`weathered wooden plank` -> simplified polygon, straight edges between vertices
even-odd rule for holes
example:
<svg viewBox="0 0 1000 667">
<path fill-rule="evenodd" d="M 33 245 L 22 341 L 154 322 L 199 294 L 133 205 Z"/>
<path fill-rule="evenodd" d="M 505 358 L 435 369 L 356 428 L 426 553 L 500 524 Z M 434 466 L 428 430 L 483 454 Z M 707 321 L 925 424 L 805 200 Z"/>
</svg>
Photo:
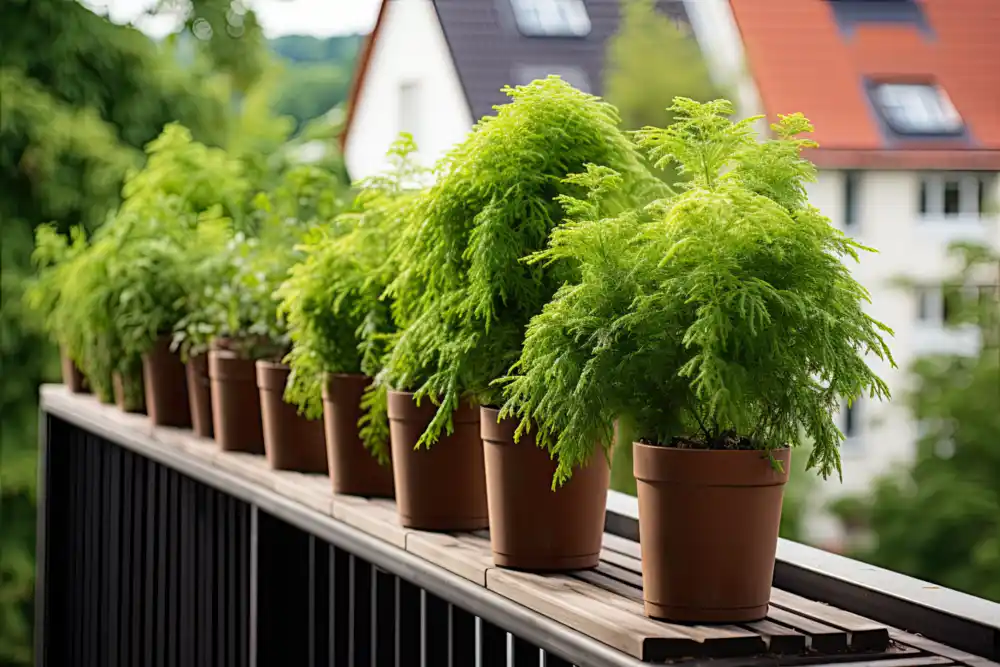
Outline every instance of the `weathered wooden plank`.
<svg viewBox="0 0 1000 667">
<path fill-rule="evenodd" d="M 275 478 L 275 490 L 280 494 L 326 515 L 332 516 L 333 495 L 330 480 L 325 475 L 301 473 L 290 471 L 271 471 Z"/>
<path fill-rule="evenodd" d="M 640 543 L 629 540 L 611 534 L 605 533 L 603 537 L 603 544 L 604 550 L 610 551 L 629 556 L 635 559 L 641 559 L 641 552 Z"/>
<path fill-rule="evenodd" d="M 220 452 L 211 459 L 213 465 L 229 472 L 252 480 L 272 490 L 275 488 L 276 479 L 266 459 L 261 455 L 239 452 Z"/>
<path fill-rule="evenodd" d="M 407 534 L 414 531 L 401 526 L 394 501 L 383 499 L 368 499 L 350 496 L 335 495 L 333 499 L 333 517 L 363 531 L 368 534 L 405 549 Z"/>
<path fill-rule="evenodd" d="M 486 586 L 486 571 L 494 566 L 491 548 L 489 540 L 475 535 L 467 534 L 454 534 L 414 531 L 408 534 L 406 541 L 406 550 L 434 563 L 447 570 L 481 585 Z"/>
<path fill-rule="evenodd" d="M 857 650 L 884 650 L 889 644 L 889 633 L 884 625 L 844 610 L 819 602 L 807 599 L 778 589 L 772 589 L 771 598 L 772 605 L 844 630 L 848 632 L 848 643 L 851 648 Z"/>
<path fill-rule="evenodd" d="M 710 646 L 696 637 L 685 628 L 656 622 L 642 616 L 641 604 L 634 604 L 634 610 L 625 610 L 612 602 L 617 596 L 587 583 L 564 575 L 543 575 L 492 568 L 486 571 L 487 588 L 639 659 L 649 661 L 688 657 L 709 657 Z"/>
<path fill-rule="evenodd" d="M 735 655 L 747 655 L 764 651 L 767 647 L 760 633 L 733 625 L 702 626 L 698 625 L 678 625 L 657 621 L 663 625 L 682 630 L 708 645 L 707 655 L 714 657 L 725 657 Z M 607 599 L 609 603 L 629 611 L 636 611 L 643 613 L 641 589 L 606 576 L 597 571 L 591 570 L 573 573 L 573 576 L 611 594 Z"/>
<path fill-rule="evenodd" d="M 744 624 L 748 629 L 760 635 L 764 640 L 769 653 L 782 655 L 787 654 L 795 654 L 804 652 L 807 647 L 807 640 L 806 636 L 792 629 L 767 620 Z"/>
<path fill-rule="evenodd" d="M 826 625 L 808 618 L 803 617 L 783 609 L 772 606 L 769 610 L 767 620 L 785 625 L 798 631 L 807 636 L 808 648 L 824 653 L 831 653 L 848 650 L 848 645 L 847 633 L 843 630 Z"/>
</svg>

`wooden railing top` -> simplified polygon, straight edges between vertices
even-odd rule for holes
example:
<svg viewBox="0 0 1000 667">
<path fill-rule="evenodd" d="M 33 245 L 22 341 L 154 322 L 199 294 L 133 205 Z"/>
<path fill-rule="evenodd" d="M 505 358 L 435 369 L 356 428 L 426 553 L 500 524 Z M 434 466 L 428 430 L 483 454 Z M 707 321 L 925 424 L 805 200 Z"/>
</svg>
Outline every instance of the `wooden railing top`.
<svg viewBox="0 0 1000 667">
<path fill-rule="evenodd" d="M 776 587 L 767 621 L 727 626 L 684 626 L 654 621 L 643 616 L 639 543 L 606 533 L 601 565 L 595 570 L 567 575 L 538 575 L 493 567 L 488 533 L 460 534 L 432 533 L 401 527 L 392 501 L 335 495 L 326 476 L 272 470 L 263 456 L 221 451 L 213 441 L 195 437 L 190 431 L 152 426 L 145 416 L 125 414 L 86 395 L 71 394 L 59 386 L 43 387 L 42 410 L 242 499 L 346 549 L 457 604 L 572 660 L 577 665 L 633 665 L 640 661 L 733 657 L 748 661 L 816 662 L 882 659 L 884 667 L 951 664 L 990 665 L 988 660 Z"/>
</svg>

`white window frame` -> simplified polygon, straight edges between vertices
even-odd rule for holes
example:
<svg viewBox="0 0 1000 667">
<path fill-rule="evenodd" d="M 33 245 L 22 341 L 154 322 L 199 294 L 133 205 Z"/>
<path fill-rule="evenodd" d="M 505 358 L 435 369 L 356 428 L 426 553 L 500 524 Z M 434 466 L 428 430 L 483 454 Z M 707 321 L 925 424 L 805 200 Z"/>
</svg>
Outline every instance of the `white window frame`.
<svg viewBox="0 0 1000 667">
<path fill-rule="evenodd" d="M 418 153 L 421 145 L 421 107 L 420 84 L 418 80 L 407 79 L 399 82 L 397 93 L 397 118 L 399 134 L 405 132 L 411 135 L 418 148 Z"/>
<path fill-rule="evenodd" d="M 978 222 L 989 215 L 990 190 L 996 177 L 996 172 L 927 172 L 919 174 L 919 181 L 917 201 L 917 214 L 922 220 L 955 222 Z M 948 183 L 957 183 L 959 187 L 959 212 L 949 213 L 945 212 L 945 192 Z M 979 195 L 981 187 L 984 193 L 983 204 L 987 210 L 981 209 Z M 925 197 L 924 206 L 925 210 L 921 211 L 921 201 Z"/>
</svg>

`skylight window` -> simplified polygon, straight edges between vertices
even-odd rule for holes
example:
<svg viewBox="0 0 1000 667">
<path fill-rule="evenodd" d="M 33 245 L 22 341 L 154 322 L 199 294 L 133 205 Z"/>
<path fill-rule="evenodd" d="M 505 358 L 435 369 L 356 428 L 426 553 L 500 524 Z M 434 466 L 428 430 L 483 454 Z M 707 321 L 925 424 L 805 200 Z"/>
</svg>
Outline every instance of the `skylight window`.
<svg viewBox="0 0 1000 667">
<path fill-rule="evenodd" d="M 510 0 L 519 31 L 524 35 L 533 37 L 540 36 L 583 37 L 591 32 L 591 22 L 583 0 Z"/>
<path fill-rule="evenodd" d="M 882 83 L 874 86 L 872 90 L 872 98 L 879 112 L 892 131 L 901 135 L 916 136 L 961 134 L 964 126 L 963 122 L 947 95 L 940 87 L 928 84 Z"/>
</svg>

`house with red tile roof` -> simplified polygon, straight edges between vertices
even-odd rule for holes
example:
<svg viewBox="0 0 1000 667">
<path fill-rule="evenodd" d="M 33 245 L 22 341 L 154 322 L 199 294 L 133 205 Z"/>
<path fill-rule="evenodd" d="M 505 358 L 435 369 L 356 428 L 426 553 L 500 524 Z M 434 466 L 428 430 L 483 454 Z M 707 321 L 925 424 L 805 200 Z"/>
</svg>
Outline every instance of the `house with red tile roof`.
<svg viewBox="0 0 1000 667">
<path fill-rule="evenodd" d="M 917 356 L 938 352 L 977 352 L 979 333 L 971 328 L 947 328 L 948 304 L 939 286 L 953 269 L 946 250 L 951 241 L 977 241 L 1000 247 L 996 202 L 1000 197 L 1000 0 L 690 0 L 685 3 L 689 20 L 715 77 L 733 92 L 742 115 L 804 113 L 812 122 L 819 147 L 808 154 L 821 170 L 809 198 L 842 230 L 880 252 L 863 258 L 855 273 L 872 294 L 870 312 L 897 332 L 891 346 L 899 369 L 879 368 L 897 399 L 889 404 L 858 403 L 841 411 L 841 429 L 847 437 L 844 447 L 844 485 L 829 492 L 864 488 L 876 474 L 913 455 L 919 430 L 905 408 L 908 369 Z M 909 279 L 916 287 L 901 287 L 899 278 Z"/>
</svg>

